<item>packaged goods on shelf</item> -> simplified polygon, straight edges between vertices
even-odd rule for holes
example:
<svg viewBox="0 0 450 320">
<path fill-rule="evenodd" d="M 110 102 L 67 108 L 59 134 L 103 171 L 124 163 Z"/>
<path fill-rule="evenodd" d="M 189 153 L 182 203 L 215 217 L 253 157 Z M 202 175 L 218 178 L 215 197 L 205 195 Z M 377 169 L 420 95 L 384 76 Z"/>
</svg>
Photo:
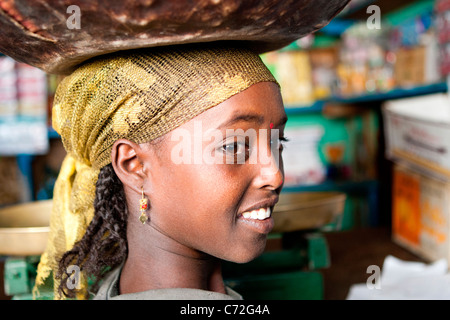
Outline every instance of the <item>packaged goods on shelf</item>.
<svg viewBox="0 0 450 320">
<path fill-rule="evenodd" d="M 436 19 L 436 23 L 438 38 L 440 43 L 448 43 L 450 40 L 450 0 L 437 0 L 435 6 Z"/>
<path fill-rule="evenodd" d="M 48 151 L 49 146 L 48 131 L 47 125 L 45 121 L 12 121 L 10 122 L 6 122 L 0 123 L 0 156 L 13 156 L 23 154 L 29 155 L 44 154 Z"/>
<path fill-rule="evenodd" d="M 286 136 L 289 137 L 289 142 L 287 146 L 283 151 L 283 159 L 285 175 L 285 186 L 316 184 L 323 182 L 326 177 L 326 169 L 322 163 L 318 151 L 318 144 L 324 133 L 323 127 L 318 125 L 308 125 L 310 126 L 296 127 L 290 127 L 285 129 Z"/>
<path fill-rule="evenodd" d="M 444 258 L 450 261 L 450 182 L 436 179 L 428 175 L 424 172 L 403 164 L 396 164 L 394 168 L 392 198 L 393 196 L 392 219 L 392 234 L 393 240 L 426 260 L 435 261 Z"/>
<path fill-rule="evenodd" d="M 336 77 L 337 55 L 337 49 L 333 46 L 328 48 L 322 48 L 309 50 L 309 54 L 311 66 L 312 79 L 313 91 L 313 95 L 316 100 L 324 100 L 335 94 L 336 94 Z"/>
<path fill-rule="evenodd" d="M 268 53 L 262 56 L 263 60 L 272 72 L 280 85 L 284 103 L 287 105 L 311 105 L 315 100 L 313 90 L 311 71 L 311 67 L 308 54 L 306 51 L 284 51 Z"/>
<path fill-rule="evenodd" d="M 294 107 L 309 106 L 317 100 L 323 100 L 328 98 L 334 94 L 336 90 L 336 79 L 337 49 L 334 47 L 321 48 L 304 50 L 288 50 L 268 53 L 261 56 L 264 61 L 280 84 L 284 102 L 287 107 Z"/>
<path fill-rule="evenodd" d="M 450 135 L 450 97 L 446 94 L 434 94 L 411 98 L 386 101 L 383 106 L 383 114 L 385 122 L 386 150 L 388 158 L 393 159 L 401 159 L 415 164 L 444 176 L 450 177 Z"/>
<path fill-rule="evenodd" d="M 438 82 L 441 77 L 439 58 L 439 47 L 436 36 L 433 32 L 422 34 L 419 45 L 408 47 L 401 47 L 396 51 L 395 76 L 395 81 L 398 86 L 406 87 L 411 86 L 433 83 Z"/>
<path fill-rule="evenodd" d="M 442 77 L 439 64 L 439 48 L 438 37 L 429 13 L 404 21 L 395 27 L 385 22 L 381 29 L 368 29 L 365 22 L 356 24 L 345 31 L 342 36 L 338 69 L 338 77 L 341 96 L 352 96 L 375 92 L 384 92 L 399 87 L 405 87 L 439 82 Z"/>
<path fill-rule="evenodd" d="M 39 69 L 35 68 L 23 63 L 17 63 L 16 65 L 19 108 L 19 115 L 23 117 L 34 117 L 46 119 L 47 113 L 47 81 L 46 74 Z"/>
<path fill-rule="evenodd" d="M 18 105 L 16 83 L 17 82 L 15 68 L 15 62 L 12 58 L 5 56 L 0 56 L 0 120 L 9 120 L 13 119 L 17 116 L 18 112 Z"/>
<path fill-rule="evenodd" d="M 47 121 L 48 109 L 47 75 L 41 70 L 22 63 L 17 62 L 10 58 L 5 56 L 0 56 L 0 155 L 5 156 L 12 156 L 22 154 L 43 154 L 48 151 L 48 125 Z"/>
<path fill-rule="evenodd" d="M 357 23 L 347 29 L 341 36 L 340 41 L 331 43 L 324 47 L 305 47 L 296 51 L 292 45 L 280 51 L 262 55 L 264 61 L 280 83 L 283 96 L 286 107 L 296 107 L 309 106 L 318 100 L 326 100 L 333 97 L 352 97 L 362 95 L 387 92 L 400 87 L 406 88 L 441 82 L 444 75 L 448 74 L 450 55 L 450 45 L 446 43 L 440 43 L 438 38 L 448 33 L 446 21 L 442 23 L 443 18 L 435 19 L 431 13 L 427 11 L 417 17 L 411 18 L 394 25 L 384 21 L 381 29 L 368 29 L 366 22 Z M 450 16 L 446 11 L 445 20 Z M 440 20 L 440 27 L 436 26 Z"/>
<path fill-rule="evenodd" d="M 339 63 L 337 69 L 340 93 L 343 96 L 350 96 L 359 95 L 372 92 L 387 91 L 391 89 L 395 86 L 393 75 L 393 67 L 392 54 L 389 54 L 388 39 L 389 32 L 388 28 L 378 29 L 368 29 L 365 23 L 359 23 L 348 29 L 342 36 L 342 42 L 339 54 Z"/>
<path fill-rule="evenodd" d="M 450 74 L 450 0 L 438 0 L 435 7 L 436 17 L 436 22 L 437 36 L 439 43 L 440 56 L 441 66 L 441 73 L 445 76 Z"/>
<path fill-rule="evenodd" d="M 439 28 L 435 10 L 431 7 L 418 14 L 397 24 L 390 32 L 389 39 L 389 46 L 392 52 L 396 55 L 395 60 L 395 80 L 397 86 L 403 87 L 434 83 L 440 81 L 442 77 L 440 68 L 439 45 Z"/>
<path fill-rule="evenodd" d="M 442 74 L 447 76 L 450 75 L 450 42 L 443 45 L 442 44 L 440 48 L 441 66 L 441 72 Z"/>
<path fill-rule="evenodd" d="M 46 74 L 41 70 L 22 63 L 18 63 L 9 57 L 5 56 L 0 56 L 0 120 L 8 120 L 24 118 L 37 118 L 46 119 L 47 113 L 47 83 Z"/>
</svg>

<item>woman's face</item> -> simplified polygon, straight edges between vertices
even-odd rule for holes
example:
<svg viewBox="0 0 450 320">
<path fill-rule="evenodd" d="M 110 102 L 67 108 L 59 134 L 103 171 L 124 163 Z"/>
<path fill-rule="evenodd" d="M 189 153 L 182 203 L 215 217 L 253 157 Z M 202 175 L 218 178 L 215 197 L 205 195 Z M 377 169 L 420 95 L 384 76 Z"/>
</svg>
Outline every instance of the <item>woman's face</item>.
<svg viewBox="0 0 450 320">
<path fill-rule="evenodd" d="M 262 82 L 254 85 L 204 113 L 167 134 L 158 146 L 158 151 L 145 153 L 143 161 L 147 178 L 144 185 L 149 201 L 149 219 L 148 225 L 186 254 L 197 256 L 207 254 L 221 259 L 240 263 L 247 262 L 255 258 L 263 252 L 267 235 L 273 227 L 273 219 L 271 213 L 282 187 L 284 175 L 281 155 L 284 125 L 287 120 L 278 86 L 270 82 Z"/>
</svg>

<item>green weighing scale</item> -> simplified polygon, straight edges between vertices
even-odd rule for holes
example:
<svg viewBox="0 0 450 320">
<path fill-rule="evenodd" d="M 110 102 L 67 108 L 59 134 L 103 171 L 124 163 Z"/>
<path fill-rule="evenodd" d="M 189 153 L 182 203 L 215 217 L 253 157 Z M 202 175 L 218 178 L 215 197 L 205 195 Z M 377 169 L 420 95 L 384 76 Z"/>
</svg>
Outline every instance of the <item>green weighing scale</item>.
<svg viewBox="0 0 450 320">
<path fill-rule="evenodd" d="M 4 290 L 6 295 L 10 296 L 14 299 L 32 299 L 32 291 L 36 274 L 36 270 L 40 257 L 46 246 L 48 235 L 50 229 L 49 224 L 52 205 L 52 200 L 47 200 L 29 203 L 16 205 L 0 209 L 0 257 L 4 262 Z M 49 293 L 43 293 L 42 298 L 52 299 L 53 293 L 49 288 Z"/>
<path fill-rule="evenodd" d="M 266 250 L 260 257 L 246 264 L 223 263 L 223 273 L 226 284 L 238 292 L 246 299 L 292 300 L 301 299 L 323 299 L 323 279 L 319 269 L 329 267 L 330 259 L 326 240 L 321 231 L 322 227 L 335 223 L 339 220 L 344 210 L 346 194 L 335 192 L 302 192 L 298 193 L 282 193 L 273 213 L 275 224 L 273 231 L 269 234 Z M 4 292 L 13 299 L 32 299 L 32 290 L 40 257 L 45 248 L 49 230 L 49 223 L 52 201 L 44 200 L 0 209 L 0 255 L 4 261 Z M 40 291 L 40 299 L 53 299 L 52 284 L 48 283 L 48 291 Z"/>
</svg>

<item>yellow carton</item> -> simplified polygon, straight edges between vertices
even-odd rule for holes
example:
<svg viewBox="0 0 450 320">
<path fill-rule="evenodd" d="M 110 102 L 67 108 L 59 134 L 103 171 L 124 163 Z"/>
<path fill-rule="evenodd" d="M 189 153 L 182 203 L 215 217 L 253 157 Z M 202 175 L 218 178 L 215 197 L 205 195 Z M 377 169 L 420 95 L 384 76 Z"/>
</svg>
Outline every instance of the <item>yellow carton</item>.
<svg viewBox="0 0 450 320">
<path fill-rule="evenodd" d="M 434 261 L 443 258 L 450 262 L 450 248 L 449 244 L 450 238 L 449 224 L 450 204 L 450 183 L 430 176 L 418 169 L 402 164 L 396 164 L 394 169 L 393 182 L 392 232 L 393 240 L 414 253 L 428 261 Z"/>
</svg>

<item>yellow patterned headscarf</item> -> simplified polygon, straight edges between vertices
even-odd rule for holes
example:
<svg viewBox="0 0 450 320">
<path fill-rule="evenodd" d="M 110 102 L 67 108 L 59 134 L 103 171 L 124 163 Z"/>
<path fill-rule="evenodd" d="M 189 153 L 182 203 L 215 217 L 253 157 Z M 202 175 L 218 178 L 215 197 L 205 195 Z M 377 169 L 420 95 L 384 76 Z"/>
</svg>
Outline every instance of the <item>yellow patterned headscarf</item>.
<svg viewBox="0 0 450 320">
<path fill-rule="evenodd" d="M 55 298 L 61 298 L 56 289 L 59 283 L 54 275 L 61 257 L 81 239 L 94 215 L 95 186 L 100 169 L 111 162 L 111 150 L 115 141 L 122 138 L 138 143 L 148 142 L 169 132 L 208 109 L 215 106 L 256 83 L 267 81 L 277 82 L 256 53 L 243 48 L 219 45 L 198 44 L 185 46 L 173 46 L 118 53 L 96 59 L 84 64 L 61 82 L 56 93 L 53 108 L 53 126 L 60 135 L 67 153 L 54 188 L 53 209 L 50 224 L 51 229 L 46 250 L 41 257 L 36 282 L 35 294 L 40 294 L 38 289 L 53 272 Z M 82 289 L 86 290 L 86 280 L 83 276 Z M 81 289 L 80 297 L 84 296 Z"/>
</svg>

